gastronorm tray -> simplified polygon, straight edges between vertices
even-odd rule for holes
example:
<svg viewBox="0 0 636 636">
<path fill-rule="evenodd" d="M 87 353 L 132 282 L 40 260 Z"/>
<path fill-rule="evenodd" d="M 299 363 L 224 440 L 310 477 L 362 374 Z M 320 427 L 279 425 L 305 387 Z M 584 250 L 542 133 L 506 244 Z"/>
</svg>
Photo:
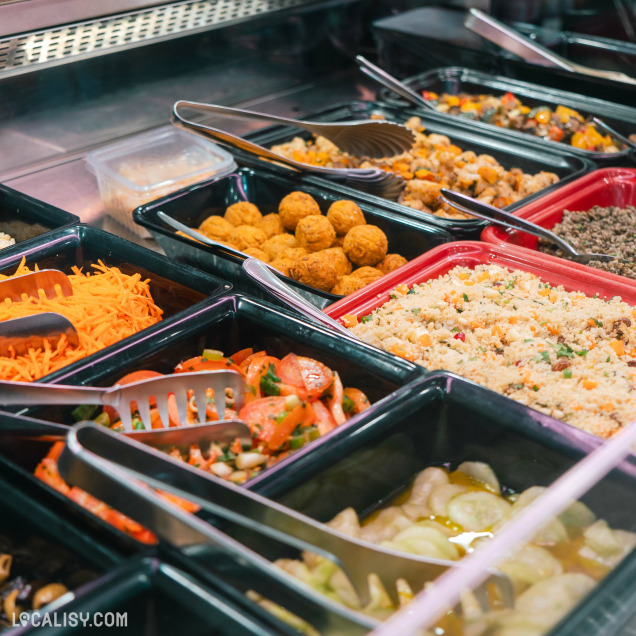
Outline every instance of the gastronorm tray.
<svg viewBox="0 0 636 636">
<path fill-rule="evenodd" d="M 241 266 L 244 260 L 218 248 L 206 246 L 179 235 L 156 216 L 160 210 L 188 226 L 196 228 L 210 215 L 223 215 L 227 206 L 238 201 L 247 200 L 257 205 L 263 214 L 277 212 L 280 200 L 289 193 L 298 190 L 311 194 L 325 215 L 332 202 L 345 197 L 315 185 L 304 183 L 256 169 L 243 168 L 210 183 L 192 186 L 140 207 L 134 213 L 135 221 L 150 231 L 169 257 L 173 258 L 222 277 L 232 283 L 235 289 L 274 302 L 280 302 L 247 277 Z M 346 197 L 355 201 L 362 210 L 369 223 L 377 225 L 387 235 L 390 253 L 399 252 L 408 259 L 413 259 L 432 247 L 451 240 L 452 236 L 439 227 L 410 218 L 398 217 L 384 206 L 373 205 L 362 195 L 355 193 Z M 314 304 L 321 308 L 343 297 L 307 286 L 280 274 L 281 278 Z"/>
<path fill-rule="evenodd" d="M 425 72 L 406 79 L 404 83 L 419 93 L 425 90 L 440 94 L 445 93 L 456 95 L 461 93 L 501 95 L 509 91 L 531 108 L 544 105 L 553 106 L 563 105 L 575 109 L 583 115 L 596 115 L 626 137 L 636 132 L 636 109 L 602 100 L 543 86 L 460 67 L 444 67 Z M 543 139 L 518 131 L 499 127 L 485 122 L 470 120 L 475 129 L 486 128 L 492 130 L 494 126 L 501 134 L 506 133 L 515 138 L 529 139 L 565 149 L 575 154 L 598 160 L 617 162 L 626 160 L 630 150 L 626 149 L 618 153 L 609 153 L 595 152 L 577 148 L 568 144 Z M 385 88 L 380 91 L 380 100 L 403 107 L 407 102 L 391 91 Z M 457 119 L 457 115 L 444 115 Z"/>
<path fill-rule="evenodd" d="M 79 223 L 79 218 L 72 214 L 24 194 L 0 183 L 0 231 L 11 235 L 15 240 L 15 245 L 4 248 L 2 252 L 3 256 L 9 250 L 19 249 L 23 242 L 42 235 L 50 231 Z"/>
<path fill-rule="evenodd" d="M 72 266 L 85 267 L 101 259 L 108 265 L 117 266 L 125 273 L 139 272 L 143 277 L 151 280 L 150 289 L 156 304 L 164 310 L 163 319 L 156 325 L 95 354 L 61 369 L 44 377 L 42 381 L 60 381 L 72 375 L 75 369 L 87 363 L 94 364 L 105 356 L 112 356 L 114 352 L 134 342 L 143 341 L 178 315 L 203 302 L 207 302 L 208 298 L 231 288 L 225 281 L 185 265 L 173 262 L 162 255 L 103 231 L 82 225 L 54 231 L 24 244 L 23 249 L 0 253 L 0 274 L 13 274 L 23 257 L 27 264 L 59 269 L 70 275 Z"/>
<path fill-rule="evenodd" d="M 370 423 L 366 422 L 350 428 L 345 436 L 326 442 L 314 453 L 301 452 L 285 473 L 275 475 L 260 489 L 261 493 L 320 521 L 327 521 L 349 505 L 364 517 L 394 500 L 395 496 L 404 491 L 418 472 L 430 465 L 454 467 L 467 460 L 488 462 L 504 486 L 518 492 L 533 485 L 548 486 L 576 462 L 601 444 L 601 440 L 450 373 L 437 372 L 413 384 L 409 398 L 396 403 Z M 636 529 L 636 514 L 624 504 L 634 499 L 635 461 L 632 457 L 581 498 L 599 517 L 607 520 L 610 526 L 632 530 Z M 594 608 L 590 613 L 596 621 L 606 621 L 604 613 L 615 601 L 614 593 L 625 580 L 625 574 L 633 572 L 636 553 L 632 553 L 594 589 L 590 607 L 585 600 L 560 626 L 565 626 L 581 612 Z M 587 630 L 573 633 L 593 635 L 599 632 Z M 559 626 L 549 633 L 561 633 Z"/>
<path fill-rule="evenodd" d="M 6 536 L 15 541 L 25 541 L 32 537 L 46 541 L 51 547 L 58 546 L 72 559 L 73 568 L 64 575 L 62 580 L 67 583 L 69 574 L 74 583 L 68 587 L 76 594 L 80 594 L 105 572 L 114 568 L 122 561 L 123 556 L 115 550 L 103 543 L 97 541 L 69 523 L 69 519 L 52 507 L 45 505 L 37 498 L 38 493 L 27 484 L 21 484 L 2 475 L 0 479 L 0 489 L 7 495 L 3 497 L 3 512 L 0 518 L 0 536 Z M 56 602 L 56 606 L 66 605 L 70 601 L 67 597 Z M 36 543 L 29 543 L 35 551 L 43 549 Z M 51 554 L 47 551 L 53 562 L 62 555 Z M 0 622 L 0 632 L 5 632 L 5 627 Z"/>
<path fill-rule="evenodd" d="M 230 601 L 217 591 L 213 591 L 185 572 L 157 558 L 145 557 L 131 560 L 98 580 L 90 589 L 83 591 L 64 607 L 64 612 L 69 619 L 72 614 L 88 619 L 88 626 L 108 628 L 113 632 L 135 635 L 171 636 L 183 630 L 193 636 L 201 636 L 212 633 L 216 636 L 267 636 L 273 633 L 283 633 L 284 625 L 252 603 L 245 601 L 242 607 Z M 56 636 L 75 633 L 78 629 L 64 624 L 62 617 L 58 616 L 58 626 L 37 625 L 29 627 L 21 633 L 36 635 Z"/>
<path fill-rule="evenodd" d="M 356 341 L 344 342 L 342 337 L 326 328 L 312 325 L 286 311 L 240 295 L 233 295 L 215 299 L 210 306 L 194 308 L 192 313 L 167 324 L 150 338 L 132 343 L 123 350 L 109 352 L 94 364 L 87 363 L 77 368 L 74 374 L 66 379 L 67 383 L 107 386 L 112 385 L 124 375 L 137 370 L 148 369 L 168 373 L 181 361 L 200 354 L 204 348 L 221 349 L 228 355 L 244 348 L 265 349 L 268 353 L 281 357 L 291 351 L 317 359 L 338 371 L 345 386 L 355 386 L 366 393 L 373 405 L 362 414 L 367 419 L 394 399 L 411 381 L 422 373 L 421 367 Z M 39 492 L 60 509 L 69 509 L 76 517 L 85 519 L 96 530 L 115 536 L 124 546 L 140 544 L 88 513 L 75 503 L 34 477 L 33 472 L 38 463 L 47 453 L 50 442 L 17 438 L 5 439 L 0 436 L 0 465 Z M 66 424 L 74 423 L 71 413 L 73 407 L 32 407 L 27 410 L 29 417 Z M 271 472 L 277 470 L 278 464 L 246 483 L 248 488 L 254 487 Z M 0 412 L 0 418 L 20 425 L 20 420 L 7 413 Z M 327 437 L 338 434 L 348 423 L 331 432 Z"/>
<path fill-rule="evenodd" d="M 549 195 L 540 202 L 531 203 L 517 211 L 517 215 L 547 229 L 551 229 L 563 220 L 563 210 L 586 211 L 597 205 L 605 207 L 612 206 L 624 207 L 628 205 L 636 206 L 636 169 L 622 168 L 606 168 L 592 172 L 568 184 L 556 195 Z M 538 237 L 523 232 L 490 225 L 482 232 L 482 240 L 488 243 L 502 246 L 511 245 L 538 251 Z M 571 267 L 589 269 L 585 266 L 568 261 Z M 603 272 L 605 277 L 616 278 L 615 274 Z M 619 280 L 625 280 L 622 276 Z"/>
<path fill-rule="evenodd" d="M 373 114 L 380 114 L 393 121 L 404 122 L 411 116 L 419 116 L 428 133 L 433 132 L 446 135 L 463 150 L 472 150 L 478 154 L 484 153 L 492 156 L 507 169 L 517 167 L 526 172 L 535 173 L 545 170 L 556 173 L 560 178 L 559 182 L 509 206 L 505 210 L 514 211 L 529 201 L 542 197 L 571 180 L 591 170 L 595 165 L 590 161 L 559 148 L 537 146 L 536 142 L 516 139 L 511 140 L 494 131 L 485 129 L 473 130 L 472 123 L 446 117 L 435 113 L 425 113 L 410 109 L 404 109 L 373 102 L 353 102 L 328 108 L 307 118 L 318 121 L 345 121 L 367 119 Z M 446 229 L 458 238 L 475 238 L 484 226 L 484 222 L 476 219 L 446 219 L 371 195 L 365 195 L 370 204 L 378 204 L 399 214 L 422 219 Z M 273 127 L 251 135 L 251 140 L 267 147 L 289 141 L 297 135 L 308 139 L 309 135 L 287 127 Z M 317 184 L 340 193 L 343 199 L 357 191 L 314 176 L 305 176 L 302 181 Z"/>
<path fill-rule="evenodd" d="M 387 302 L 390 297 L 390 291 L 400 284 L 411 286 L 445 275 L 456 266 L 473 267 L 486 263 L 529 272 L 554 286 L 562 285 L 566 291 L 579 291 L 590 296 L 597 294 L 602 298 L 610 299 L 614 296 L 621 296 L 622 300 L 631 305 L 636 305 L 636 282 L 624 277 L 614 275 L 582 265 L 576 265 L 566 260 L 543 253 L 539 254 L 509 245 L 503 246 L 474 241 L 447 243 L 435 249 L 393 273 L 327 308 L 324 312 L 336 320 L 346 314 L 363 316 Z"/>
<path fill-rule="evenodd" d="M 422 7 L 375 21 L 371 27 L 377 42 L 382 65 L 402 78 L 428 69 L 447 66 L 462 66 L 576 93 L 588 95 L 627 105 L 634 105 L 634 85 L 558 69 L 527 63 L 464 27 L 465 11 L 441 7 Z M 630 43 L 595 36 L 556 31 L 522 23 L 513 23 L 516 29 L 572 61 L 608 70 L 617 70 L 633 75 L 636 47 Z"/>
</svg>

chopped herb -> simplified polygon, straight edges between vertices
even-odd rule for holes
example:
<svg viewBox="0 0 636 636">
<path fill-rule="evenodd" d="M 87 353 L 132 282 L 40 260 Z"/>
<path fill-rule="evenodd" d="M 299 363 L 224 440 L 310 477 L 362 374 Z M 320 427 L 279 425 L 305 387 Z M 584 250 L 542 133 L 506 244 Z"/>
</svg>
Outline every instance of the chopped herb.
<svg viewBox="0 0 636 636">
<path fill-rule="evenodd" d="M 456 327 L 453 327 L 451 331 L 454 333 L 456 333 L 460 331 L 460 329 Z"/>
<path fill-rule="evenodd" d="M 529 339 L 525 339 L 524 342 L 525 343 L 533 342 L 535 340 L 532 338 L 527 338 Z"/>
<path fill-rule="evenodd" d="M 362 323 L 366 323 L 370 321 L 372 318 L 372 316 L 371 315 L 367 315 L 360 318 Z"/>
<path fill-rule="evenodd" d="M 456 309 L 456 312 L 460 314 L 463 313 L 464 310 L 460 309 Z"/>
<path fill-rule="evenodd" d="M 414 308 L 410 311 L 412 311 L 412 313 L 416 315 L 419 314 L 420 310 L 420 308 Z"/>
<path fill-rule="evenodd" d="M 416 287 L 412 287 L 412 288 L 408 290 L 407 295 L 415 294 L 416 293 L 415 288 Z"/>
<path fill-rule="evenodd" d="M 346 413 L 353 413 L 355 409 L 355 403 L 352 399 L 345 395 L 344 394 L 342 403 L 343 411 Z"/>
<path fill-rule="evenodd" d="M 260 384 L 260 388 L 264 395 L 272 395 L 276 396 L 280 395 L 280 388 L 279 384 L 281 380 L 276 374 L 276 369 L 274 364 L 270 364 L 265 375 L 261 377 Z"/>
<path fill-rule="evenodd" d="M 606 359 L 606 362 L 610 362 L 610 357 L 609 355 Z"/>
<path fill-rule="evenodd" d="M 505 286 L 507 290 L 508 289 L 512 289 L 513 288 L 515 284 L 514 281 L 508 281 Z"/>
<path fill-rule="evenodd" d="M 469 299 L 466 293 L 463 293 L 463 298 L 465 302 L 469 302 Z"/>
<path fill-rule="evenodd" d="M 570 357 L 568 358 L 574 357 L 574 353 L 573 349 L 569 346 L 565 344 L 560 344 L 560 345 L 556 352 L 557 358 L 562 357 Z"/>
<path fill-rule="evenodd" d="M 486 351 L 484 347 L 483 346 L 479 346 L 478 349 L 480 351 L 483 353 L 486 353 Z"/>
<path fill-rule="evenodd" d="M 513 309 L 516 310 L 518 309 L 516 305 L 513 304 Z"/>
<path fill-rule="evenodd" d="M 513 388 L 517 390 L 520 390 L 524 388 L 524 385 L 522 384 L 513 384 L 512 387 Z"/>
<path fill-rule="evenodd" d="M 532 388 L 532 390 L 536 392 L 539 391 L 539 387 L 537 385 L 533 385 Z"/>
<path fill-rule="evenodd" d="M 585 356 L 588 352 L 588 350 L 584 349 L 580 351 L 575 351 L 576 355 L 581 356 Z"/>
<path fill-rule="evenodd" d="M 572 377 L 572 370 L 568 368 L 567 368 L 563 370 L 563 377 L 568 379 Z"/>
<path fill-rule="evenodd" d="M 398 295 L 393 293 L 391 293 L 390 296 L 391 299 L 397 299 L 398 297 Z"/>
<path fill-rule="evenodd" d="M 593 320 L 597 327 L 603 327 L 603 323 L 602 322 L 598 320 L 593 318 L 592 320 Z"/>
</svg>

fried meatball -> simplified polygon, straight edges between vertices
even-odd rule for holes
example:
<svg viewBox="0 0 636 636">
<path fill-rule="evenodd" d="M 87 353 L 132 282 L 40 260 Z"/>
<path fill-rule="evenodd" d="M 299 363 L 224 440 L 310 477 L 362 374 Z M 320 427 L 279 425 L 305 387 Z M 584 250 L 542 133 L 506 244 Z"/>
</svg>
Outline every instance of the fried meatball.
<svg viewBox="0 0 636 636">
<path fill-rule="evenodd" d="M 337 235 L 332 247 L 342 247 L 344 243 L 345 236 L 339 236 Z"/>
<path fill-rule="evenodd" d="M 253 247 L 260 247 L 266 240 L 266 236 L 261 230 L 249 225 L 241 225 L 236 228 L 232 238 L 233 239 L 233 243 L 239 250 L 244 251 L 248 248 Z"/>
<path fill-rule="evenodd" d="M 341 247 L 332 247 L 318 252 L 328 258 L 332 262 L 336 269 L 338 276 L 344 276 L 350 274 L 352 270 L 352 266 L 346 255 Z"/>
<path fill-rule="evenodd" d="M 246 254 L 267 263 L 269 263 L 270 260 L 267 254 L 261 249 L 257 247 L 249 247 L 242 251 Z"/>
<path fill-rule="evenodd" d="M 264 232 L 268 238 L 270 238 L 285 231 L 278 213 L 271 213 L 261 217 L 263 218 L 254 225 L 256 227 Z"/>
<path fill-rule="evenodd" d="M 257 206 L 247 201 L 243 201 L 231 205 L 227 208 L 224 217 L 228 222 L 237 227 L 243 225 L 254 225 L 262 219 L 262 215 Z"/>
<path fill-rule="evenodd" d="M 366 285 L 369 284 L 381 278 L 384 274 L 378 269 L 374 267 L 367 266 L 363 266 L 353 271 L 351 275 L 352 276 L 359 279 L 364 281 Z"/>
<path fill-rule="evenodd" d="M 279 258 L 286 249 L 298 246 L 294 235 L 283 233 L 274 236 L 268 239 L 261 245 L 259 247 L 265 251 L 271 260 Z"/>
<path fill-rule="evenodd" d="M 310 215 L 300 220 L 296 227 L 295 236 L 299 245 L 306 248 L 309 252 L 316 252 L 330 247 L 335 239 L 336 235 L 333 227 L 326 217 L 319 215 Z"/>
<path fill-rule="evenodd" d="M 199 227 L 199 231 L 201 232 L 211 239 L 218 241 L 231 241 L 231 238 L 236 228 L 224 218 L 220 216 L 212 215 L 203 221 Z"/>
<path fill-rule="evenodd" d="M 271 267 L 277 270 L 284 275 L 290 277 L 290 269 L 294 264 L 294 260 L 287 258 L 277 258 L 269 263 Z"/>
<path fill-rule="evenodd" d="M 293 279 L 297 281 L 324 291 L 330 291 L 336 282 L 337 278 L 336 270 L 331 262 L 319 254 L 311 253 L 296 260 L 290 270 L 290 274 Z"/>
<path fill-rule="evenodd" d="M 359 266 L 372 266 L 377 264 L 385 258 L 388 248 L 388 241 L 384 232 L 374 225 L 355 226 L 347 233 L 343 244 L 343 248 L 347 256 L 352 263 Z"/>
<path fill-rule="evenodd" d="M 340 277 L 332 289 L 331 292 L 338 295 L 347 295 L 355 292 L 364 287 L 367 283 L 361 279 L 351 275 L 346 275 L 341 277 Z"/>
<path fill-rule="evenodd" d="M 327 213 L 327 218 L 334 228 L 337 234 L 343 236 L 347 234 L 349 230 L 356 226 L 365 225 L 366 221 L 362 212 L 358 205 L 352 201 L 348 200 L 340 200 L 333 203 L 330 207 Z"/>
<path fill-rule="evenodd" d="M 297 191 L 291 193 L 283 198 L 279 205 L 279 215 L 284 228 L 291 231 L 295 231 L 297 225 L 300 220 L 311 215 L 320 215 L 321 211 L 317 202 L 308 194 Z"/>
<path fill-rule="evenodd" d="M 385 274 L 390 272 L 400 267 L 408 262 L 406 258 L 398 254 L 387 254 L 386 256 L 376 267 Z"/>
<path fill-rule="evenodd" d="M 281 255 L 281 258 L 290 258 L 288 259 L 296 260 L 301 257 L 309 253 L 307 249 L 303 247 L 293 247 L 284 250 Z"/>
</svg>

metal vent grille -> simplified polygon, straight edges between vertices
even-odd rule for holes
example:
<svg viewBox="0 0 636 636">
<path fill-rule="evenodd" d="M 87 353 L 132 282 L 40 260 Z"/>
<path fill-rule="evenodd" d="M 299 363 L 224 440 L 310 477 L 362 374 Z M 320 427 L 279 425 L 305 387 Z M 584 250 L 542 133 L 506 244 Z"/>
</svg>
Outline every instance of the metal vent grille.
<svg viewBox="0 0 636 636">
<path fill-rule="evenodd" d="M 72 58 L 82 58 L 100 55 L 112 49 L 123 49 L 141 45 L 153 40 L 165 40 L 189 33 L 208 29 L 218 24 L 246 19 L 253 16 L 309 3 L 307 0 L 187 0 L 181 2 L 91 21 L 0 39 L 0 77 L 33 70 L 37 67 L 50 66 L 62 63 Z"/>
</svg>

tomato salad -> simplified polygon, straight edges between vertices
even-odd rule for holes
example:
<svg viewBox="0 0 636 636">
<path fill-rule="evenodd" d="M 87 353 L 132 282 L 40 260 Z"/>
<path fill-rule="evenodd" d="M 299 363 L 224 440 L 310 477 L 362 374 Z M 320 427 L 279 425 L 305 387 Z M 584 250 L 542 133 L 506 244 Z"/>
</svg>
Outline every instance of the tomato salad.
<svg viewBox="0 0 636 636">
<path fill-rule="evenodd" d="M 203 354 L 180 363 L 175 369 L 175 373 L 228 369 L 236 371 L 245 379 L 245 403 L 238 411 L 231 390 L 225 390 L 226 419 L 239 418 L 251 429 L 252 445 L 244 448 L 238 438 L 228 445 L 213 444 L 204 452 L 199 445 L 191 445 L 187 454 L 176 448 L 169 449 L 170 456 L 207 471 L 218 477 L 240 484 L 311 441 L 328 433 L 371 405 L 366 395 L 357 388 L 344 388 L 337 372 L 314 359 L 290 353 L 281 359 L 250 348 L 242 350 L 227 358 L 217 350 L 204 350 Z M 122 531 L 145 543 L 155 543 L 155 536 L 139 524 L 78 488 L 70 488 L 58 473 L 57 460 L 64 446 L 61 442 L 54 445 L 35 470 L 35 476 Z M 116 431 L 122 431 L 123 427 L 115 409 L 106 405 L 93 420 Z M 144 370 L 129 374 L 120 379 L 118 384 L 126 384 L 161 375 L 157 372 Z M 206 421 L 218 420 L 214 393 L 208 388 Z M 174 397 L 169 396 L 169 426 L 179 426 L 179 418 Z M 188 402 L 187 425 L 197 424 L 197 407 L 191 394 Z M 94 407 L 79 406 L 73 414 L 79 421 L 95 416 Z M 164 428 L 157 408 L 151 404 L 151 428 Z M 160 493 L 187 510 L 196 511 L 195 505 L 166 493 Z M 133 426 L 138 430 L 144 428 L 133 403 Z"/>
</svg>

